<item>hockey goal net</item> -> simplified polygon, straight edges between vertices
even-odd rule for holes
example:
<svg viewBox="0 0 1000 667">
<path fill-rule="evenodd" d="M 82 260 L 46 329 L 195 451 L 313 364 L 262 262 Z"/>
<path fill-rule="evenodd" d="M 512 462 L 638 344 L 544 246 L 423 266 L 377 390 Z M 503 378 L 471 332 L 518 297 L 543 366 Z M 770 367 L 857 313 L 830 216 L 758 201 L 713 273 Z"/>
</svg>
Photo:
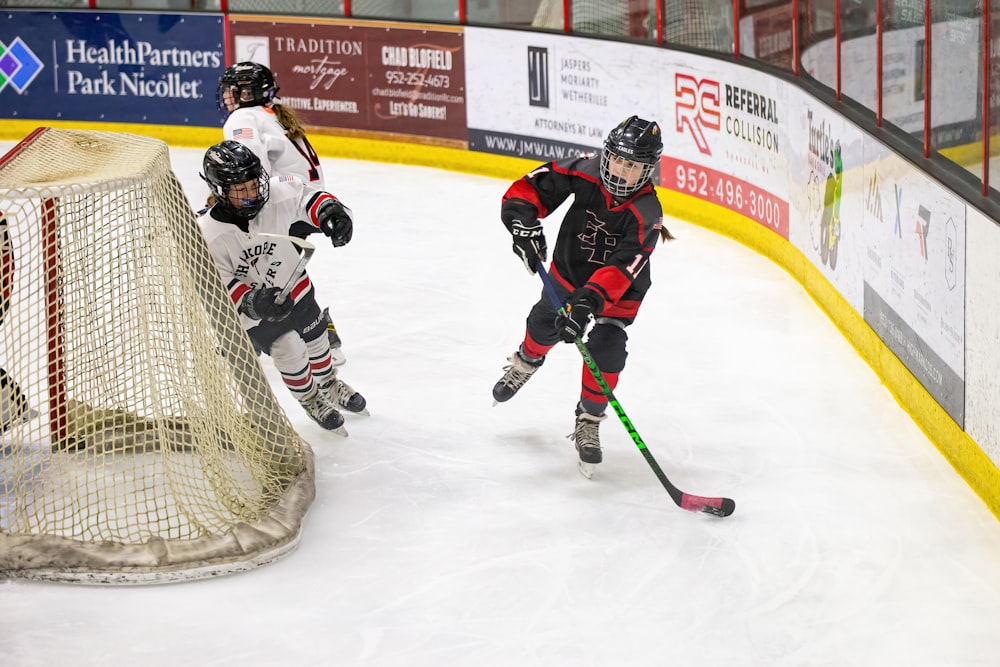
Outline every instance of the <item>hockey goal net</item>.
<svg viewBox="0 0 1000 667">
<path fill-rule="evenodd" d="M 296 547 L 305 514 L 314 496 L 313 456 L 276 401 L 205 244 L 193 212 L 171 168 L 166 144 L 158 140 L 126 134 L 41 128 L 0 159 L 0 576 L 102 583 L 152 583 L 190 579 L 248 569 L 280 557 Z"/>
</svg>

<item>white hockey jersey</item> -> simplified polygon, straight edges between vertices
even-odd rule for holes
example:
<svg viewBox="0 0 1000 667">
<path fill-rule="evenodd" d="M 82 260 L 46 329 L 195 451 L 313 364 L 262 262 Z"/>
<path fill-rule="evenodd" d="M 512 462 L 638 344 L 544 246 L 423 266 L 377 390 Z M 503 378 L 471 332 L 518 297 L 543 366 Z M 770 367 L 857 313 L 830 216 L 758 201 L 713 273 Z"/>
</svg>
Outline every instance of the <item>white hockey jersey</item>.
<svg viewBox="0 0 1000 667">
<path fill-rule="evenodd" d="M 264 233 L 289 235 L 293 228 L 296 236 L 320 231 L 317 214 L 323 203 L 336 199 L 332 194 L 308 187 L 295 176 L 271 177 L 269 184 L 270 199 L 255 217 L 247 222 L 247 232 L 242 231 L 237 224 L 219 221 L 212 217 L 211 210 L 201 217 L 200 225 L 210 251 L 216 262 L 221 277 L 233 301 L 237 306 L 247 292 L 256 287 L 284 287 L 291 283 L 290 299 L 297 301 L 313 287 L 306 271 L 293 273 L 299 259 L 298 248 L 290 241 L 260 235 Z M 260 323 L 241 313 L 241 321 L 247 330 Z"/>
<path fill-rule="evenodd" d="M 306 138 L 291 141 L 287 136 L 284 128 L 277 119 L 274 111 L 269 106 L 254 106 L 236 109 L 229 115 L 223 127 L 224 139 L 237 141 L 247 146 L 258 156 L 265 171 L 272 176 L 283 175 L 292 175 L 318 188 L 324 188 L 324 177 L 320 160 Z"/>
</svg>

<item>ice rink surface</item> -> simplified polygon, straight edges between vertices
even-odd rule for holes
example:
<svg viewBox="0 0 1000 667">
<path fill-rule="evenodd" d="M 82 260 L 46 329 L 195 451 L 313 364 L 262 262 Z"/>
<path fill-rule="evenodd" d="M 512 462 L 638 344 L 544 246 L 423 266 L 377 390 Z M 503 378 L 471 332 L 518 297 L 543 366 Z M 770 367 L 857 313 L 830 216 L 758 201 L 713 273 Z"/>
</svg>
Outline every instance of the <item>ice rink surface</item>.
<svg viewBox="0 0 1000 667">
<path fill-rule="evenodd" d="M 317 455 L 317 494 L 297 552 L 270 566 L 225 578 L 164 586 L 102 588 L 21 582 L 0 583 L 0 665 L 122 665 L 326 665 L 396 667 L 631 666 L 738 667 L 863 666 L 990 666 L 1000 664 L 1000 524 L 921 432 L 803 289 L 781 269 L 741 245 L 688 223 L 667 220 L 678 241 L 658 247 L 651 261 L 654 285 L 629 336 L 629 363 L 615 393 L 655 458 L 676 485 L 692 494 L 732 496 L 737 511 L 725 520 L 676 508 L 614 415 L 600 426 L 606 459 L 590 482 L 577 472 L 570 433 L 582 366 L 576 348 L 562 344 L 513 401 L 492 408 L 491 389 L 523 333 L 525 315 L 542 288 L 514 256 L 497 212 L 507 181 L 416 167 L 326 159 L 327 188 L 355 210 L 353 243 L 336 250 L 322 240 L 309 269 L 322 305 L 330 305 L 349 360 L 340 375 L 368 398 L 371 417 L 347 416 L 348 439 L 323 432 L 292 399 L 266 358 L 263 362 L 277 396 Z M 198 178 L 203 150 L 171 149 L 172 163 L 195 206 L 208 192 Z M 558 217 L 544 225 L 554 243 Z"/>
</svg>

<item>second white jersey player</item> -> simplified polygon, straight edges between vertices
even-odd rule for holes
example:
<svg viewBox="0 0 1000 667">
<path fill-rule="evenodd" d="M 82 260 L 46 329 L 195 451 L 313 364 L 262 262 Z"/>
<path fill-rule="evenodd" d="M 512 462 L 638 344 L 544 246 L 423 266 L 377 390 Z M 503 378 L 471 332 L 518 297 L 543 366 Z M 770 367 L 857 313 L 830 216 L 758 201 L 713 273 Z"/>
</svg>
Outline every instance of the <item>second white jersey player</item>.
<svg viewBox="0 0 1000 667">
<path fill-rule="evenodd" d="M 220 78 L 216 94 L 218 107 L 225 117 L 223 129 L 224 139 L 241 142 L 257 155 L 265 171 L 272 175 L 294 175 L 315 188 L 326 190 L 322 164 L 294 110 L 281 103 L 277 95 L 279 88 L 270 69 L 259 63 L 247 61 L 237 63 L 227 68 Z M 345 363 L 346 357 L 341 348 L 340 336 L 326 307 L 323 311 L 335 366 Z"/>
</svg>

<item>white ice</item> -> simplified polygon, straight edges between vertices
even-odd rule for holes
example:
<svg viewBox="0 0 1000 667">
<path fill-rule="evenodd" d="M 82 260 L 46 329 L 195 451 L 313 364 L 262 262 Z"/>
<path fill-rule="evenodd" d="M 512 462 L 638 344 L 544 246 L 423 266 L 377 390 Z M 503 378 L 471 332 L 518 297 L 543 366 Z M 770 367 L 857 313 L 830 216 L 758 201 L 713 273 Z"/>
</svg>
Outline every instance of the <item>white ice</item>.
<svg viewBox="0 0 1000 667">
<path fill-rule="evenodd" d="M 355 209 L 355 240 L 341 250 L 322 244 L 309 268 L 322 305 L 330 305 L 349 360 L 341 376 L 367 396 L 371 417 L 348 416 L 349 438 L 330 435 L 311 422 L 264 361 L 276 395 L 317 454 L 317 493 L 298 551 L 274 564 L 232 577 L 166 586 L 99 588 L 14 581 L 0 584 L 0 663 L 6 667 L 37 665 L 173 665 L 558 666 L 963 666 L 1000 664 L 1000 525 L 799 285 L 782 270 L 745 247 L 689 223 L 667 220 L 679 240 L 658 249 L 651 264 L 655 284 L 629 337 L 629 363 L 616 394 L 655 458 L 674 483 L 691 494 L 732 496 L 737 511 L 725 520 L 676 508 L 614 415 L 600 426 L 606 459 L 590 482 L 577 472 L 570 433 L 582 366 L 576 348 L 562 344 L 514 400 L 493 408 L 490 390 L 523 333 L 525 315 L 542 287 L 510 252 L 510 241 L 497 216 L 504 180 L 406 166 L 324 159 L 329 189 Z M 203 203 L 199 149 L 171 149 L 173 165 L 195 205 Z M 558 221 L 545 224 L 553 242 Z"/>
</svg>

